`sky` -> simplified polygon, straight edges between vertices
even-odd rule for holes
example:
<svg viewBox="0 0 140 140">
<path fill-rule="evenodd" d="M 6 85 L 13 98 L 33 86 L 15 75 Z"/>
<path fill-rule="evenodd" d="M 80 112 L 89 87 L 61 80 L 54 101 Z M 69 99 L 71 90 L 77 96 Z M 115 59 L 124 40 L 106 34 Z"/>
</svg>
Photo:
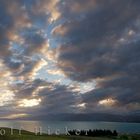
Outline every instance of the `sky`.
<svg viewBox="0 0 140 140">
<path fill-rule="evenodd" d="M 77 114 L 101 113 L 122 114 L 122 113 L 131 114 L 140 113 L 140 40 L 140 0 L 0 0 L 0 118 L 12 119 L 17 118 L 26 118 L 34 116 L 43 116 L 51 114 L 62 114 L 66 113 Z"/>
</svg>

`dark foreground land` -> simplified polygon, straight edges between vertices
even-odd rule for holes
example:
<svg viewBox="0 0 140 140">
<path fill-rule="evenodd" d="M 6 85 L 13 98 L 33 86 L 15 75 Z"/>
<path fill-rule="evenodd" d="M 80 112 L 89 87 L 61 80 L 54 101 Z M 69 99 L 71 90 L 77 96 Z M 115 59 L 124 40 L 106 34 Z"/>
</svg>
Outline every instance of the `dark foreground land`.
<svg viewBox="0 0 140 140">
<path fill-rule="evenodd" d="M 95 137 L 91 136 L 74 136 L 60 135 L 56 136 L 58 135 L 45 135 L 47 134 L 39 135 L 35 135 L 34 133 L 26 131 L 21 131 L 21 134 L 19 134 L 19 130 L 14 129 L 13 131 L 13 135 L 11 135 L 11 130 L 8 128 L 0 128 L 5 130 L 5 132 L 1 131 L 0 134 L 1 132 L 0 136 L 0 140 L 140 140 L 140 134 L 130 134 L 132 135 L 126 134 L 128 135 L 124 134 L 120 134 L 117 136 L 93 136 Z"/>
</svg>

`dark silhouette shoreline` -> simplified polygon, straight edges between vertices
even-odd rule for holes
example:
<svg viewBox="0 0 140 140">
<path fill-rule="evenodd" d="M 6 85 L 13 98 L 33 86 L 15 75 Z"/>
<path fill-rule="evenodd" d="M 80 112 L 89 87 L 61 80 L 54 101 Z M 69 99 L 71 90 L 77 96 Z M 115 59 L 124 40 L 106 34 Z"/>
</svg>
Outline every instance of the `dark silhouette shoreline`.
<svg viewBox="0 0 140 140">
<path fill-rule="evenodd" d="M 80 136 L 84 136 L 97 137 L 110 136 L 114 136 L 114 137 L 118 136 L 118 133 L 115 129 L 114 131 L 108 130 L 97 129 L 93 130 L 89 129 L 90 130 L 78 130 L 74 129 L 76 130 L 70 130 L 68 131 L 70 135 L 78 136 L 76 135 Z"/>
</svg>

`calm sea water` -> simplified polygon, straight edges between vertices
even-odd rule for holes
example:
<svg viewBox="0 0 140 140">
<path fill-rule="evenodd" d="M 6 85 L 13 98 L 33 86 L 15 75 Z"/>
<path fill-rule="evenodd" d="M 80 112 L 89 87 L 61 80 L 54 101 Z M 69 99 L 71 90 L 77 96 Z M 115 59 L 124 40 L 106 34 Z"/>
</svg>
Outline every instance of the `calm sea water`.
<svg viewBox="0 0 140 140">
<path fill-rule="evenodd" d="M 42 131 L 46 133 L 47 133 L 51 131 L 51 133 L 55 133 L 55 131 L 59 130 L 61 134 L 66 132 L 66 129 L 86 129 L 84 130 L 93 129 L 105 129 L 116 130 L 121 133 L 140 133 L 140 123 L 129 123 L 111 122 L 89 122 L 67 121 L 0 121 L 0 127 L 7 127 L 20 129 L 21 128 L 26 130 L 31 131 L 33 132 L 41 127 Z"/>
</svg>

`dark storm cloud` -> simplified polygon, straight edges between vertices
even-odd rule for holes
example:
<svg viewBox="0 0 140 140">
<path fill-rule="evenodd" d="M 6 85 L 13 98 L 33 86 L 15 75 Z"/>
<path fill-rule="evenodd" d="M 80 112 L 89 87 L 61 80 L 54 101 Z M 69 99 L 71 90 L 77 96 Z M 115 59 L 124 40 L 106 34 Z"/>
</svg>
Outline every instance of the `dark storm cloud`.
<svg viewBox="0 0 140 140">
<path fill-rule="evenodd" d="M 139 6 L 140 2 L 138 0 L 134 1 L 130 0 L 117 1 L 113 0 L 113 1 L 107 0 L 109 1 L 96 1 L 92 6 L 93 8 L 88 7 L 87 9 L 83 9 L 84 5 L 80 4 L 76 4 L 79 10 L 73 11 L 72 7 L 66 4 L 66 7 L 69 7 L 70 11 L 68 13 L 71 17 L 70 19 L 63 24 L 57 27 L 53 32 L 54 36 L 60 36 L 68 40 L 66 44 L 62 44 L 58 49 L 58 65 L 64 72 L 67 76 L 74 80 L 84 82 L 89 81 L 94 79 L 97 80 L 97 88 L 99 89 L 93 91 L 87 95 L 85 94 L 84 100 L 91 96 L 94 96 L 85 102 L 88 104 L 95 101 L 96 102 L 103 99 L 111 97 L 117 99 L 120 105 L 127 105 L 131 103 L 139 103 L 139 91 L 140 93 L 139 84 L 140 80 L 139 76 L 140 66 L 140 51 L 139 28 L 139 24 L 135 23 L 140 20 L 140 11 Z M 64 16 L 68 19 L 67 12 L 65 12 Z M 72 4 L 80 2 L 80 1 L 73 2 L 72 0 Z M 77 16 L 77 11 L 79 15 L 82 16 Z M 99 82 L 98 79 L 102 79 Z M 89 0 L 88 3 L 92 2 Z"/>
<path fill-rule="evenodd" d="M 43 96 L 42 100 L 43 99 L 41 104 L 42 106 L 41 110 L 43 111 L 39 112 L 43 114 L 44 111 L 48 113 L 68 113 L 70 112 L 75 113 L 79 111 L 75 108 L 74 107 L 78 101 L 78 96 L 73 92 L 69 89 L 68 88 L 67 86 L 56 85 L 53 87 L 55 88 L 51 90 L 52 91 L 47 90 L 47 88 L 43 90 L 38 94 L 41 96 Z"/>
<path fill-rule="evenodd" d="M 59 53 L 59 61 L 60 67 L 64 68 L 65 70 L 65 62 L 66 64 L 66 70 L 67 68 L 67 63 L 73 64 L 68 67 L 72 67 L 74 70 L 72 77 L 75 78 L 83 78 L 82 80 L 87 79 L 87 80 L 98 77 L 102 77 L 110 75 L 112 73 L 116 72 L 120 68 L 119 64 L 121 60 L 117 60 L 120 58 L 117 58 L 115 53 L 118 53 L 118 47 L 114 47 L 117 45 L 117 41 L 126 29 L 132 28 L 133 30 L 133 22 L 138 18 L 139 14 L 138 9 L 139 11 L 139 7 L 137 3 L 131 1 L 119 2 L 114 1 L 113 4 L 111 1 L 109 5 L 105 4 L 104 7 L 99 7 L 98 10 L 92 11 L 86 14 L 85 19 L 79 20 L 78 19 L 67 23 L 67 22 L 63 24 L 60 28 L 60 31 L 66 28 L 66 32 L 64 33 L 64 37 L 69 39 L 69 44 L 67 45 L 63 45 L 58 49 Z M 71 68 L 70 71 L 64 70 L 68 75 L 71 74 Z M 123 57 L 125 52 L 121 52 Z M 121 50 L 119 51 L 124 51 L 123 49 L 127 49 L 126 47 Z M 55 34 L 59 35 L 59 31 Z M 103 71 L 99 71 L 101 68 Z M 129 7 L 130 5 L 131 3 L 131 7 Z M 81 71 L 79 70 L 81 67 Z M 85 78 L 84 76 L 85 73 Z"/>
<path fill-rule="evenodd" d="M 40 86 L 44 86 L 42 85 L 46 84 L 46 82 L 42 80 L 38 79 L 34 80 L 35 81 L 31 80 L 27 80 L 21 83 L 18 83 L 14 85 L 13 89 L 16 89 L 17 90 L 16 97 L 17 99 L 28 98 L 32 98 L 33 94 L 33 92 Z"/>
<path fill-rule="evenodd" d="M 0 50 L 1 48 L 0 54 L 1 56 L 8 55 L 10 53 L 9 48 L 9 44 L 7 36 L 8 31 L 11 30 L 11 29 L 13 25 L 13 20 L 12 18 L 8 13 L 5 6 L 3 1 L 0 1 L 1 5 L 0 3 Z"/>
<path fill-rule="evenodd" d="M 5 62 L 8 67 L 12 70 L 19 70 L 19 69 L 21 66 L 21 62 L 12 61 L 7 55 L 7 58 L 5 58 Z"/>
<path fill-rule="evenodd" d="M 81 111 L 90 113 L 93 112 L 108 111 L 107 107 L 99 106 L 99 101 L 106 99 L 113 99 L 117 102 L 109 107 L 109 111 L 117 110 L 117 112 L 121 112 L 124 108 L 128 111 L 133 111 L 138 110 L 140 97 L 139 94 L 140 90 L 139 86 L 140 80 L 140 37 L 140 7 L 139 9 L 140 1 L 138 0 L 72 0 L 68 1 L 62 0 L 59 1 L 55 0 L 25 0 L 21 1 L 17 0 L 0 0 L 0 58 L 9 72 L 13 77 L 10 88 L 15 94 L 15 102 L 11 105 L 14 112 L 25 113 L 34 115 L 39 114 L 45 115 L 49 113 L 76 113 Z M 87 82 L 95 80 L 97 84 L 94 90 L 83 94 L 76 93 L 70 86 L 66 86 L 58 84 L 42 80 L 36 79 L 35 75 L 38 69 L 42 66 L 41 57 L 45 58 L 49 55 L 48 48 L 52 52 L 50 58 L 54 56 L 57 60 L 53 60 L 66 76 L 65 79 L 69 78 L 73 80 L 72 82 Z M 29 100 L 34 99 L 41 99 L 39 106 L 28 107 L 18 106 L 23 99 Z M 48 36 L 53 38 L 53 41 L 48 45 Z M 51 45 L 56 44 L 56 49 L 51 50 Z M 11 113 L 8 104 L 6 113 Z M 79 104 L 85 104 L 82 108 L 78 107 Z M 62 42 L 60 46 L 56 43 L 57 41 Z M 52 28 L 52 37 L 50 32 Z"/>
<path fill-rule="evenodd" d="M 77 94 L 77 93 L 71 91 L 71 90 L 69 87 L 51 83 L 40 79 L 35 79 L 37 80 L 28 80 L 23 83 L 17 83 L 14 88 L 16 89 L 16 96 L 15 98 L 17 102 L 15 102 L 15 105 L 17 105 L 19 101 L 20 101 L 23 99 L 28 99 L 28 100 L 37 98 L 36 99 L 40 98 L 41 100 L 41 102 L 39 106 L 37 107 L 28 108 L 28 111 L 25 107 L 21 108 L 26 113 L 31 113 L 31 115 L 36 114 L 37 112 L 41 115 L 46 115 L 52 113 L 70 113 L 68 112 L 74 113 L 78 111 L 74 105 L 76 105 L 79 100 Z M 17 109 L 21 109 L 19 108 L 17 107 Z M 39 87 L 44 87 L 42 88 Z"/>
<path fill-rule="evenodd" d="M 42 35 L 40 30 L 35 28 L 36 29 L 32 28 L 28 28 L 30 29 L 23 29 L 23 33 L 24 32 L 22 36 L 24 39 L 25 43 L 23 44 L 24 50 L 24 55 L 26 55 L 30 56 L 34 53 L 38 53 L 41 52 L 42 49 L 47 50 L 47 46 L 46 44 L 45 48 L 46 47 L 45 49 L 44 46 L 43 46 L 46 42 L 46 38 L 42 37 L 44 36 Z"/>
</svg>

